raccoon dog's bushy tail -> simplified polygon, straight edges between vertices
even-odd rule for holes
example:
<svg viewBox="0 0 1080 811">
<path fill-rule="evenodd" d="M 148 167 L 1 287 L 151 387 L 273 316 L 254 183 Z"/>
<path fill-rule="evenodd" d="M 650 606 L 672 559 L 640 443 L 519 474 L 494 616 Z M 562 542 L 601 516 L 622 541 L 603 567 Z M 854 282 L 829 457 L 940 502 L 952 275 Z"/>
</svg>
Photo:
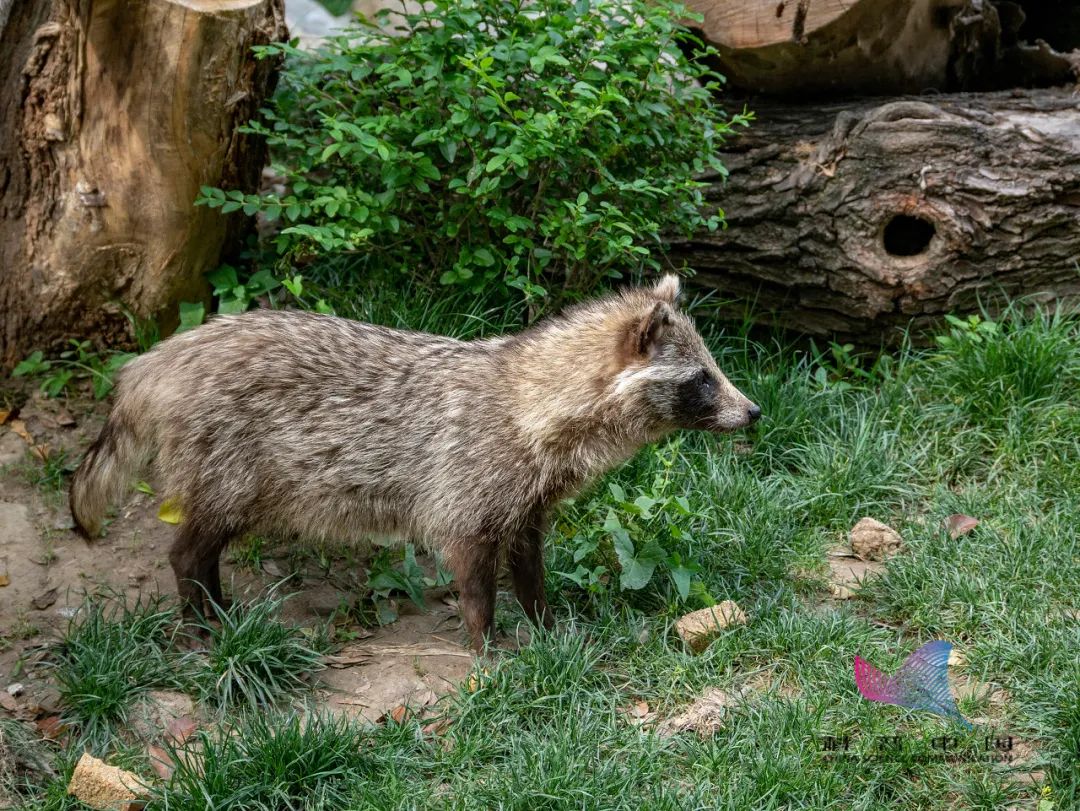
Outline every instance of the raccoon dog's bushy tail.
<svg viewBox="0 0 1080 811">
<path fill-rule="evenodd" d="M 121 397 L 111 413 L 97 440 L 92 444 L 73 478 L 69 495 L 70 510 L 77 528 L 89 540 L 100 534 L 107 509 L 120 498 L 131 479 L 145 461 L 150 449 L 144 438 L 140 438 L 135 428 L 136 422 L 129 406 Z"/>
</svg>

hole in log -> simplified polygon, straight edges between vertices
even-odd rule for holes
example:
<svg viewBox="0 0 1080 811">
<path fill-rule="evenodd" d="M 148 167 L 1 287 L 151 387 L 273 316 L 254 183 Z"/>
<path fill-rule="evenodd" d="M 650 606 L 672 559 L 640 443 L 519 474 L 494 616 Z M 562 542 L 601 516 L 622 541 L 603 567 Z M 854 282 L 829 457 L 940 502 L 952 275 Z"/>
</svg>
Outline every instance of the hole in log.
<svg viewBox="0 0 1080 811">
<path fill-rule="evenodd" d="M 885 226 L 882 237 L 885 251 L 889 254 L 895 256 L 914 256 L 925 252 L 935 234 L 935 226 L 924 219 L 907 215 L 896 215 Z"/>
</svg>

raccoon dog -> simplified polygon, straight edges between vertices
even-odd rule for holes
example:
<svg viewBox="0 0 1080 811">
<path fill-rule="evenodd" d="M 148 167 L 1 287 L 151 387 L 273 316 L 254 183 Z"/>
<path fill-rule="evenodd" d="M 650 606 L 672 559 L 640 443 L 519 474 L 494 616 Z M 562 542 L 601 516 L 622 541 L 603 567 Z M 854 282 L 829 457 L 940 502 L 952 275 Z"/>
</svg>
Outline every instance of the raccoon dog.
<svg viewBox="0 0 1080 811">
<path fill-rule="evenodd" d="M 180 503 L 183 516 L 169 555 L 187 617 L 204 610 L 204 595 L 222 604 L 219 557 L 230 540 L 249 532 L 315 539 L 353 540 L 372 535 L 414 539 L 440 554 L 457 579 L 461 614 L 475 650 L 481 650 L 492 629 L 497 569 L 505 559 L 518 599 L 531 620 L 550 626 L 552 618 L 545 600 L 542 546 L 548 509 L 592 478 L 626 460 L 644 445 L 680 428 L 726 431 L 749 425 L 761 412 L 720 371 L 690 319 L 678 310 L 679 279 L 669 275 L 656 284 L 585 302 L 513 336 L 471 341 L 397 330 L 307 312 L 261 311 L 222 317 L 165 341 L 121 370 L 111 415 L 74 477 L 69 501 L 76 524 L 89 538 L 99 535 L 106 510 L 153 455 L 165 483 L 164 494 Z"/>
</svg>

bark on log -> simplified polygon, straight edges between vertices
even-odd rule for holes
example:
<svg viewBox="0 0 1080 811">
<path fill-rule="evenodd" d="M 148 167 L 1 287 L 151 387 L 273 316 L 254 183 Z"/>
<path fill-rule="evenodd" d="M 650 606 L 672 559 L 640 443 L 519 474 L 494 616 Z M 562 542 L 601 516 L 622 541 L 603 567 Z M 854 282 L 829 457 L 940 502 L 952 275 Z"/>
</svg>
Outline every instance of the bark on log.
<svg viewBox="0 0 1080 811">
<path fill-rule="evenodd" d="M 201 185 L 256 189 L 265 154 L 263 143 L 237 132 L 237 127 L 252 118 L 272 87 L 275 67 L 270 60 L 256 61 L 250 47 L 285 38 L 282 0 L 145 0 L 135 5 L 113 0 L 0 0 L 0 366 L 10 366 L 34 348 L 47 349 L 69 336 L 95 334 L 113 342 L 125 335 L 124 307 L 141 317 L 175 318 L 176 300 L 205 298 L 204 273 L 218 264 L 223 248 L 241 232 L 242 222 L 192 205 Z"/>
<path fill-rule="evenodd" d="M 771 322 L 817 335 L 831 334 L 874 341 L 913 321 L 919 327 L 947 312 L 976 311 L 980 304 L 1026 295 L 1075 307 L 1080 299 L 1080 97 L 1063 89 L 912 98 L 847 105 L 791 107 L 757 105 L 758 121 L 721 156 L 731 174 L 726 184 L 717 179 L 708 196 L 726 211 L 729 229 L 675 243 L 675 257 L 699 272 L 697 280 L 742 303 L 749 302 Z"/>
<path fill-rule="evenodd" d="M 1047 20 L 1042 0 L 992 1 L 988 0 L 735 0 L 688 0 L 687 6 L 704 17 L 701 32 L 719 51 L 719 68 L 734 88 L 748 92 L 790 97 L 862 93 L 902 94 L 935 89 L 943 91 L 984 90 L 1020 86 L 1046 86 L 1063 83 L 1073 77 L 1076 60 L 1056 51 L 1040 40 L 1068 25 L 1075 12 L 1063 9 Z M 1056 38 L 1062 52 L 1080 47 L 1080 39 Z M 1025 5 L 1037 13 L 1026 26 Z"/>
</svg>

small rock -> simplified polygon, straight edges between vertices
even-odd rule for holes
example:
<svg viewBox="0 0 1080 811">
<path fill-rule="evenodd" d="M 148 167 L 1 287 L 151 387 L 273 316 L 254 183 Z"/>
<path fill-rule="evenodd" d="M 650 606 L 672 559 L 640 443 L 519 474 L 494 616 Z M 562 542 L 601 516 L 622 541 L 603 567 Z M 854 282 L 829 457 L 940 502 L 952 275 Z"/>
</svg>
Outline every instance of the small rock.
<svg viewBox="0 0 1080 811">
<path fill-rule="evenodd" d="M 47 684 L 37 683 L 31 689 L 30 693 L 23 699 L 34 718 L 58 714 L 61 707 L 61 701 L 59 691 L 54 687 Z"/>
<path fill-rule="evenodd" d="M 11 697 L 18 697 L 25 691 L 25 684 L 16 682 L 7 686 L 6 691 Z"/>
<path fill-rule="evenodd" d="M 896 554 L 902 546 L 902 539 L 898 532 L 887 525 L 869 517 L 863 517 L 852 529 L 849 537 L 852 552 L 861 559 L 872 561 L 882 561 Z"/>
<path fill-rule="evenodd" d="M 147 789 L 135 774 L 119 768 L 111 766 L 85 752 L 78 762 L 68 786 L 67 793 L 94 809 L 105 811 L 135 811 L 142 808 Z"/>
<path fill-rule="evenodd" d="M 168 724 L 166 731 L 166 740 L 176 745 L 182 744 L 197 730 L 197 724 L 192 718 L 186 716 L 175 719 Z"/>
<path fill-rule="evenodd" d="M 833 598 L 837 600 L 847 600 L 851 599 L 855 596 L 855 592 L 846 586 L 838 584 L 831 584 L 831 593 Z"/>
<path fill-rule="evenodd" d="M 679 619 L 676 624 L 676 630 L 685 643 L 695 652 L 699 652 L 705 648 L 720 631 L 732 625 L 747 623 L 747 617 L 740 607 L 733 601 L 725 600 L 715 606 L 699 610 L 686 615 Z"/>
<path fill-rule="evenodd" d="M 45 591 L 31 599 L 31 606 L 37 610 L 44 610 L 56 603 L 58 592 L 58 588 L 54 587 Z"/>
</svg>

